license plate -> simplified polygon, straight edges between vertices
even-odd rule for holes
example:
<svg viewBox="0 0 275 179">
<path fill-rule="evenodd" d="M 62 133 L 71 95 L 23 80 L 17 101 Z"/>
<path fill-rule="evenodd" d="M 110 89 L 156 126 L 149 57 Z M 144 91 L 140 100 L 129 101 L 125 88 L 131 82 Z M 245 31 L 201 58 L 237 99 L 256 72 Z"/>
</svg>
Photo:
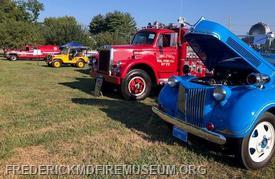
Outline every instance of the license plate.
<svg viewBox="0 0 275 179">
<path fill-rule="evenodd" d="M 174 126 L 173 129 L 173 136 L 183 141 L 184 142 L 188 142 L 188 133 Z"/>
<path fill-rule="evenodd" d="M 101 96 L 101 90 L 103 82 L 103 77 L 98 77 L 97 76 L 95 85 L 94 94 L 96 96 Z"/>
</svg>

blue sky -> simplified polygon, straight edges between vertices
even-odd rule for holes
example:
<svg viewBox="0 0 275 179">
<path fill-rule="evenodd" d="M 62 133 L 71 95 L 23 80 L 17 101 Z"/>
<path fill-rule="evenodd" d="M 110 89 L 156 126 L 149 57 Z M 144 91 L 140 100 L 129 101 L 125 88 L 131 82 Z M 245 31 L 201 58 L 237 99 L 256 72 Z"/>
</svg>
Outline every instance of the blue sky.
<svg viewBox="0 0 275 179">
<path fill-rule="evenodd" d="M 41 13 L 40 20 L 41 21 L 46 17 L 51 17 L 53 16 L 58 17 L 67 15 L 76 17 L 79 22 L 84 25 L 88 25 L 92 18 L 94 16 L 100 13 L 104 14 L 111 11 L 117 10 L 130 13 L 135 19 L 139 27 L 146 26 L 148 22 L 159 21 L 166 24 L 171 23 L 175 23 L 179 16 L 182 16 L 186 18 L 188 22 L 193 23 L 202 16 L 206 17 L 208 19 L 216 21 L 225 25 L 231 24 L 231 30 L 238 34 L 243 34 L 247 32 L 252 24 L 261 21 L 269 24 L 272 30 L 275 31 L 275 0 L 227 0 L 229 1 L 221 0 L 153 0 L 40 0 L 45 6 L 45 10 Z"/>
</svg>

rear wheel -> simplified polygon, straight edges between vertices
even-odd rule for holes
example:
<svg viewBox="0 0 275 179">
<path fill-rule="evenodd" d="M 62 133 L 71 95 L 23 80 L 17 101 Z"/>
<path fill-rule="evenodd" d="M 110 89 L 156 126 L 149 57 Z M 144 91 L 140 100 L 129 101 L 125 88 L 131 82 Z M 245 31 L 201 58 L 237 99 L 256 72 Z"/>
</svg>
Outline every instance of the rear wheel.
<svg viewBox="0 0 275 179">
<path fill-rule="evenodd" d="M 16 55 L 12 55 L 8 58 L 12 61 L 16 61 L 17 60 L 17 56 Z"/>
<path fill-rule="evenodd" d="M 85 62 L 82 60 L 80 60 L 76 63 L 76 67 L 79 68 L 84 68 L 85 66 Z"/>
<path fill-rule="evenodd" d="M 142 100 L 149 96 L 151 89 L 152 84 L 151 83 L 151 79 L 149 75 L 143 70 L 137 69 L 133 70 L 131 70 L 127 75 L 125 79 L 122 82 L 121 90 L 123 97 L 127 100 Z"/>
<path fill-rule="evenodd" d="M 53 67 L 56 68 L 60 68 L 62 64 L 63 63 L 59 60 L 55 60 L 52 64 Z"/>
<path fill-rule="evenodd" d="M 237 159 L 242 160 L 240 161 L 247 169 L 251 169 L 253 170 L 262 168 L 266 166 L 271 160 L 274 154 L 275 148 L 275 117 L 274 115 L 270 113 L 266 113 L 257 124 L 250 134 L 250 135 L 243 139 L 238 142 L 238 144 L 236 156 Z"/>
</svg>

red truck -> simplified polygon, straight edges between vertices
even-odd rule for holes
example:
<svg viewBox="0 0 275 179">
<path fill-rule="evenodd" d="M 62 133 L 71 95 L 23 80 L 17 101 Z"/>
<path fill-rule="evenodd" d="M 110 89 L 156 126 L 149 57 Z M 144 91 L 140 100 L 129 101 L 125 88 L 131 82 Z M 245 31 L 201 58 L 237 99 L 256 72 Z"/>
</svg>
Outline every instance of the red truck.
<svg viewBox="0 0 275 179">
<path fill-rule="evenodd" d="M 150 26 L 136 33 L 130 45 L 114 45 L 106 47 L 103 49 L 99 50 L 99 57 L 97 60 L 93 60 L 94 64 L 90 74 L 94 78 L 98 79 L 103 79 L 103 85 L 110 83 L 120 86 L 121 92 L 124 98 L 128 100 L 143 100 L 150 94 L 151 90 L 154 85 L 161 85 L 167 82 L 169 77 L 176 75 L 184 75 L 183 68 L 187 64 L 191 69 L 190 74 L 197 76 L 205 76 L 206 68 L 190 46 L 184 41 L 183 36 L 189 30 L 182 25 L 179 27 L 172 26 L 166 27 Z"/>
<path fill-rule="evenodd" d="M 60 50 L 58 46 L 50 45 L 45 45 L 43 46 L 36 46 L 38 47 L 25 46 L 27 47 L 23 50 L 9 50 L 5 51 L 5 57 L 10 60 L 13 61 L 15 61 L 19 59 L 29 59 L 44 60 L 49 55 L 54 55 L 60 53 Z"/>
</svg>

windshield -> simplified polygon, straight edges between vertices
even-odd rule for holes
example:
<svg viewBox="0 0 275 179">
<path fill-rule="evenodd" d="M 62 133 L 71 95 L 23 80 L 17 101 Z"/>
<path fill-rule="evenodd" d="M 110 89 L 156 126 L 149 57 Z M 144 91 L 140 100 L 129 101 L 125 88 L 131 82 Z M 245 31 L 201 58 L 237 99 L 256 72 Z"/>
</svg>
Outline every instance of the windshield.
<svg viewBox="0 0 275 179">
<path fill-rule="evenodd" d="M 148 45 L 153 44 L 156 34 L 151 32 L 143 31 L 142 32 L 138 32 L 134 37 L 132 43 L 134 45 L 146 44 Z"/>
<path fill-rule="evenodd" d="M 61 50 L 61 54 L 68 54 L 69 53 L 69 49 L 68 48 L 64 48 Z"/>
</svg>

